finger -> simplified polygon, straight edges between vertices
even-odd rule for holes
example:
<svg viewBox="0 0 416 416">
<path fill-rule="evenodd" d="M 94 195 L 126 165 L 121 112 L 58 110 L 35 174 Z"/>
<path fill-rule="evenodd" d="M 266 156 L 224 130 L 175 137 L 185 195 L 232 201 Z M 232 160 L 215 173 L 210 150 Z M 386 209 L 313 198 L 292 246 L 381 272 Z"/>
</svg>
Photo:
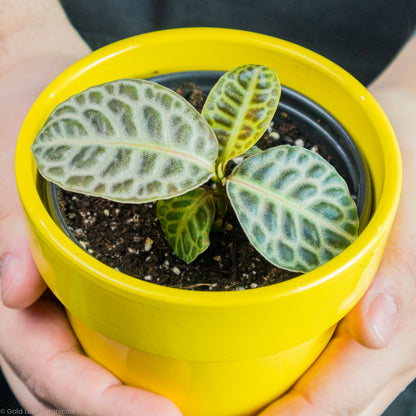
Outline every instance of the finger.
<svg viewBox="0 0 416 416">
<path fill-rule="evenodd" d="M 0 247 L 1 269 L 1 290 L 2 300 L 4 304 L 11 308 L 24 308 L 36 301 L 46 288 L 46 286 L 37 269 L 29 249 L 22 216 L 17 213 L 2 219 L 0 228 L 1 232 Z"/>
<path fill-rule="evenodd" d="M 2 178 L 2 185 L 0 189 L 0 261 L 3 266 L 1 271 L 2 287 L 2 299 L 5 304 L 14 308 L 23 308 L 32 304 L 44 290 L 45 286 L 37 271 L 29 250 L 24 224 L 24 216 L 17 190 L 14 175 L 14 152 L 19 131 L 27 112 L 37 96 L 52 78 L 74 61 L 74 57 L 63 55 L 49 55 L 38 57 L 22 63 L 0 77 L 1 98 L 0 103 L 0 174 Z M 77 49 L 74 53 L 81 52 L 81 55 L 87 52 L 87 48 L 81 47 L 82 51 Z"/>
<path fill-rule="evenodd" d="M 381 390 L 373 400 L 359 416 L 377 416 L 382 414 L 387 408 L 397 397 L 414 379 L 414 371 L 412 370 L 396 378 L 390 382 L 388 386 Z"/>
<path fill-rule="evenodd" d="M 7 114 L 10 121 L 0 119 L 3 123 L 1 133 L 6 136 L 0 138 L 0 173 L 4 178 L 0 192 L 0 255 L 1 269 L 0 274 L 2 285 L 1 295 L 3 303 L 10 307 L 17 308 L 23 308 L 29 306 L 39 297 L 46 287 L 35 265 L 29 249 L 26 231 L 24 224 L 24 216 L 22 207 L 19 199 L 13 174 L 14 170 L 14 143 L 13 136 L 18 129 L 16 124 L 24 117 L 21 113 L 18 117 L 13 109 L 14 105 L 10 105 L 7 110 Z"/>
<path fill-rule="evenodd" d="M 339 331 L 318 360 L 288 393 L 265 410 L 260 416 L 278 416 L 300 415 L 304 416 L 357 415 L 379 416 L 381 409 L 385 409 L 395 397 L 411 380 L 415 376 L 414 363 L 414 343 L 407 342 L 406 324 L 400 335 L 393 338 L 388 347 L 380 350 L 367 349 L 352 338 L 346 329 Z"/>
<path fill-rule="evenodd" d="M 414 242 L 416 238 L 416 210 L 416 193 L 411 191 L 416 180 L 416 164 L 414 163 L 416 155 L 415 140 L 407 140 L 410 132 L 414 132 L 413 125 L 416 119 L 400 109 L 413 107 L 411 95 L 399 93 L 399 102 L 396 94 L 392 91 L 382 89 L 377 91 L 377 97 L 392 122 L 400 143 L 403 162 L 403 194 L 381 264 L 373 283 L 364 297 L 347 318 L 348 325 L 352 333 L 360 343 L 371 348 L 381 348 L 388 344 L 399 322 L 416 295 L 416 252 L 414 248 Z M 409 100 L 408 107 L 404 101 Z M 397 102 L 403 103 L 398 107 Z"/>
<path fill-rule="evenodd" d="M 0 364 L 3 374 L 6 379 L 16 398 L 24 409 L 31 409 L 31 413 L 35 415 L 38 414 L 47 414 L 50 409 L 45 406 L 36 399 L 27 388 L 7 363 L 7 362 L 0 357 Z"/>
<path fill-rule="evenodd" d="M 333 416 L 338 415 L 361 416 L 380 416 L 397 397 L 414 379 L 414 372 L 410 372 L 393 380 L 383 389 L 365 406 L 361 409 L 352 410 L 340 404 L 331 403 L 327 405 L 318 405 L 314 402 L 309 402 L 309 396 L 295 390 L 290 392 L 273 405 L 268 408 L 258 416 Z M 351 396 L 351 402 L 354 402 L 354 398 Z"/>
<path fill-rule="evenodd" d="M 416 295 L 416 256 L 411 245 L 402 245 L 403 239 L 398 236 L 398 227 L 394 229 L 381 264 L 371 285 L 367 292 L 361 300 L 346 317 L 348 328 L 357 341 L 369 348 L 383 348 L 387 346 L 392 338 L 401 320 L 408 312 Z M 397 240 L 400 245 L 396 245 Z"/>
<path fill-rule="evenodd" d="M 9 335 L 0 337 L 0 349 L 4 358 L 13 371 L 26 386 L 33 396 L 45 406 L 56 409 L 69 409 L 76 414 L 92 416 L 99 415 L 132 414 L 178 416 L 181 412 L 169 401 L 153 393 L 122 385 L 118 379 L 96 363 L 82 355 L 68 324 L 64 313 L 55 302 L 43 297 L 37 302 L 25 310 L 13 310 L 1 306 L 0 325 L 0 333 Z"/>
</svg>

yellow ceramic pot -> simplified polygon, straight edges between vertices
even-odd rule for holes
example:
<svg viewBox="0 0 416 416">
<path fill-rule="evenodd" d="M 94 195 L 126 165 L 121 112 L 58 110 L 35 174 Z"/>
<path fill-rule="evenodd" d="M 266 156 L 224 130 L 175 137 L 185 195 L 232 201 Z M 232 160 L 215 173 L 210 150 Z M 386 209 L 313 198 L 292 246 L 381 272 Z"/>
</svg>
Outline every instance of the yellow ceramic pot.
<svg viewBox="0 0 416 416">
<path fill-rule="evenodd" d="M 356 303 L 369 285 L 376 271 L 397 208 L 401 184 L 401 166 L 399 150 L 391 127 L 383 112 L 365 88 L 339 67 L 312 52 L 287 42 L 258 34 L 224 29 L 180 29 L 146 34 L 124 40 L 97 51 L 72 66 L 53 81 L 34 104 L 23 125 L 16 150 L 16 174 L 18 187 L 27 218 L 27 226 L 34 258 L 41 273 L 50 288 L 66 308 L 75 332 L 87 354 L 109 369 L 126 383 L 160 393 L 175 402 L 186 416 L 223 416 L 250 415 L 286 391 L 318 356 L 330 338 L 335 325 Z M 268 287 L 238 292 L 205 293 L 168 288 L 129 277 L 101 263 L 83 251 L 65 235 L 51 218 L 39 186 L 37 170 L 30 148 L 36 134 L 53 108 L 64 99 L 91 86 L 119 78 L 146 78 L 154 75 L 187 70 L 227 70 L 246 63 L 266 64 L 276 70 L 283 84 L 308 96 L 334 115 L 351 135 L 367 162 L 373 186 L 373 214 L 369 223 L 355 242 L 341 254 L 320 268 L 289 281 Z"/>
</svg>

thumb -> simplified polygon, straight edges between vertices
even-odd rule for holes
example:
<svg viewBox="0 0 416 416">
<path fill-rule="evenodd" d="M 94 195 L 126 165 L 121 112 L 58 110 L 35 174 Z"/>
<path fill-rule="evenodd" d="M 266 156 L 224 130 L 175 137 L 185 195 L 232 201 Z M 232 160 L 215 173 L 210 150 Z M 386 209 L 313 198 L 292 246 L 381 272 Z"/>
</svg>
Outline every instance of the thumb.
<svg viewBox="0 0 416 416">
<path fill-rule="evenodd" d="M 37 269 L 29 249 L 21 208 L 17 212 L 2 218 L 0 223 L 1 233 L 0 250 L 1 270 L 0 274 L 1 278 L 1 294 L 3 303 L 10 308 L 25 308 L 35 302 L 45 290 L 46 286 Z"/>
<path fill-rule="evenodd" d="M 388 345 L 400 323 L 401 318 L 409 304 L 416 294 L 416 286 L 413 275 L 414 275 L 414 262 L 410 261 L 412 255 L 402 250 L 390 250 L 383 260 L 372 284 L 362 299 L 345 318 L 347 326 L 352 336 L 365 347 L 376 349 L 384 348 Z"/>
</svg>

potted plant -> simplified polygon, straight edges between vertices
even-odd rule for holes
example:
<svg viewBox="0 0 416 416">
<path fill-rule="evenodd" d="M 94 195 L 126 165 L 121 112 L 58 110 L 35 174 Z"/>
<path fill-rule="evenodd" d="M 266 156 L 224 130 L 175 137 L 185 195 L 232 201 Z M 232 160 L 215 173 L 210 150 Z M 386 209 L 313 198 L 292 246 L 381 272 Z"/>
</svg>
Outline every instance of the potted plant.
<svg viewBox="0 0 416 416">
<path fill-rule="evenodd" d="M 314 269 L 341 252 L 356 238 L 358 229 L 357 209 L 361 217 L 361 228 L 366 224 L 371 191 L 364 163 L 350 137 L 332 117 L 305 97 L 285 88 L 280 106 L 281 87 L 276 73 L 268 67 L 250 64 L 238 67 L 222 75 L 203 72 L 168 74 L 156 80 L 168 82 L 186 79 L 179 87 L 201 111 L 202 115 L 179 95 L 149 80 L 123 79 L 92 87 L 69 98 L 54 109 L 31 147 L 40 173 L 49 183 L 45 182 L 46 193 L 51 201 L 51 211 L 67 234 L 92 255 L 106 264 L 139 278 L 172 287 L 217 290 L 253 288 L 271 284 L 296 275 L 281 271 L 304 272 Z M 203 106 L 203 92 L 188 81 L 196 76 L 206 84 L 211 76 L 215 81 Z M 292 122 L 292 117 L 308 122 L 306 137 Z M 52 183 L 70 191 L 102 198 L 96 199 L 64 192 Z M 332 165 L 336 165 L 347 179 L 348 185 Z M 212 234 L 215 246 L 207 252 Z M 318 156 L 318 148 L 331 163 Z M 162 229 L 155 224 L 155 215 L 159 220 Z M 141 209 L 131 204 L 146 204 Z M 144 229 L 148 223 L 155 231 Z M 357 204 L 349 193 L 352 188 Z"/>
<path fill-rule="evenodd" d="M 252 414 L 285 391 L 304 372 L 326 345 L 336 324 L 355 304 L 368 286 L 376 270 L 397 206 L 401 181 L 399 152 L 390 126 L 382 112 L 365 88 L 338 67 L 313 53 L 283 41 L 252 33 L 217 29 L 182 29 L 138 36 L 103 48 L 68 69 L 48 87 L 33 106 L 23 125 L 16 152 L 16 171 L 18 187 L 27 216 L 33 255 L 43 277 L 65 307 L 75 332 L 87 354 L 111 370 L 124 381 L 162 394 L 174 401 L 186 415 L 233 415 Z M 227 70 L 252 61 L 275 69 L 283 84 L 309 97 L 328 110 L 347 130 L 367 162 L 373 185 L 374 199 L 372 218 L 355 242 L 331 261 L 299 277 L 279 284 L 247 291 L 208 293 L 174 289 L 131 278 L 97 261 L 82 250 L 66 236 L 53 220 L 47 209 L 35 163 L 30 153 L 32 142 L 52 110 L 63 100 L 92 86 L 122 78 L 147 78 L 153 75 L 191 70 Z M 31 175 L 23 174 L 27 166 L 31 166 Z"/>
</svg>

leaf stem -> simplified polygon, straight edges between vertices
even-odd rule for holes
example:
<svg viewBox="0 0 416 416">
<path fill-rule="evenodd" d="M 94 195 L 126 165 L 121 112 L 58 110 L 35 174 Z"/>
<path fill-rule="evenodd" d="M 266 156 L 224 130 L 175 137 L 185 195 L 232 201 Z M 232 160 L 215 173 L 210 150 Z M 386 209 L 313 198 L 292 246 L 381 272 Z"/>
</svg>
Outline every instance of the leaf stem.
<svg viewBox="0 0 416 416">
<path fill-rule="evenodd" d="M 215 204 L 216 208 L 216 219 L 213 225 L 213 229 L 217 232 L 223 232 L 224 230 L 223 224 L 226 213 L 228 209 L 228 200 L 225 187 L 226 179 L 225 177 L 219 178 L 218 176 L 214 176 L 212 179 L 216 186 L 215 190 L 213 194 Z"/>
</svg>

